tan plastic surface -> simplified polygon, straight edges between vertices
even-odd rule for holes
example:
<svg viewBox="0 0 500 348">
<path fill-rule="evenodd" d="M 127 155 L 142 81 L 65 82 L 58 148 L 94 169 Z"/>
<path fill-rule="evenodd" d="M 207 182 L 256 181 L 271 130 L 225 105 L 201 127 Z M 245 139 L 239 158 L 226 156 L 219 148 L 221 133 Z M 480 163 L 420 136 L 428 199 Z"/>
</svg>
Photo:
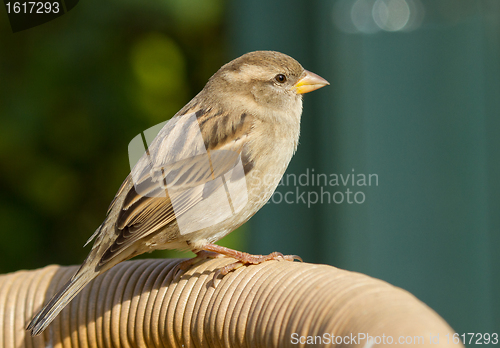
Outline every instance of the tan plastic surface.
<svg viewBox="0 0 500 348">
<path fill-rule="evenodd" d="M 0 346 L 4 348 L 37 347 L 279 347 L 329 346 L 370 347 L 365 340 L 335 345 L 316 339 L 316 344 L 306 344 L 308 337 L 329 335 L 355 337 L 363 333 L 387 342 L 390 336 L 395 341 L 402 337 L 407 342 L 422 337 L 419 347 L 438 345 L 430 343 L 430 336 L 439 336 L 439 346 L 463 347 L 452 343 L 453 330 L 432 310 L 406 291 L 374 278 L 324 265 L 272 261 L 239 269 L 215 281 L 215 288 L 211 286 L 213 270 L 230 263 L 231 259 L 222 258 L 206 261 L 196 265 L 178 279 L 173 280 L 171 270 L 180 260 L 153 259 L 123 262 L 93 281 L 62 312 L 42 335 L 32 338 L 24 329 L 30 319 L 52 295 L 76 271 L 77 267 L 50 266 L 34 271 L 21 271 L 0 276 Z M 381 343 L 375 347 L 395 345 Z M 301 339 L 304 344 L 292 344 Z M 451 341 L 447 342 L 446 333 Z"/>
</svg>

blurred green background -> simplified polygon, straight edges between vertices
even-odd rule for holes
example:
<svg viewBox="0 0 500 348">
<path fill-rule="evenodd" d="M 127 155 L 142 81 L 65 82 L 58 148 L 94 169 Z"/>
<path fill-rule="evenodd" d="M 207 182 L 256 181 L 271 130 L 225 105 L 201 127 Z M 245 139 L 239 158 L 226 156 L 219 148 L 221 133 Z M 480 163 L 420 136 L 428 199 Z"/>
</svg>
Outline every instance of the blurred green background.
<svg viewBox="0 0 500 348">
<path fill-rule="evenodd" d="M 246 52 L 259 49 L 277 50 L 292 55 L 308 69 L 328 79 L 332 85 L 305 97 L 301 143 L 287 173 L 296 176 L 306 173 L 333 175 L 378 175 L 378 185 L 362 186 L 350 182 L 343 185 L 281 185 L 276 196 L 249 223 L 222 240 L 220 244 L 258 254 L 278 251 L 302 256 L 305 261 L 325 263 L 378 277 L 413 293 L 443 316 L 457 332 L 500 332 L 500 116 L 500 2 L 496 0 L 329 0 L 225 1 L 221 0 L 109 1 L 84 0 L 62 18 L 12 35 L 4 8 L 0 16 L 0 273 L 41 267 L 50 264 L 80 264 L 89 250 L 81 247 L 102 221 L 111 199 L 129 171 L 127 144 L 138 133 L 169 118 L 198 92 L 221 65 Z M 362 192 L 363 203 L 328 203 L 322 192 L 344 192 Z M 298 192 L 314 199 L 314 193 L 326 200 L 309 206 L 296 197 Z M 161 250 L 145 257 L 175 257 L 186 254 Z M 277 203 L 286 192 L 292 192 L 294 204 Z"/>
</svg>

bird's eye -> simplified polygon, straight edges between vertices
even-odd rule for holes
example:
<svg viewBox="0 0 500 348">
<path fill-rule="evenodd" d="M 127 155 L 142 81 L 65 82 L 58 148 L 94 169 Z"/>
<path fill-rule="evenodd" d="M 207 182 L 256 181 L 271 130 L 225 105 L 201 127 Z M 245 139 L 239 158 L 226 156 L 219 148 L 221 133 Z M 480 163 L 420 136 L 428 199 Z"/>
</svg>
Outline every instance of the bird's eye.
<svg viewBox="0 0 500 348">
<path fill-rule="evenodd" d="M 280 83 L 285 83 L 287 79 L 285 75 L 281 74 L 279 74 L 275 76 L 275 80 Z"/>
</svg>

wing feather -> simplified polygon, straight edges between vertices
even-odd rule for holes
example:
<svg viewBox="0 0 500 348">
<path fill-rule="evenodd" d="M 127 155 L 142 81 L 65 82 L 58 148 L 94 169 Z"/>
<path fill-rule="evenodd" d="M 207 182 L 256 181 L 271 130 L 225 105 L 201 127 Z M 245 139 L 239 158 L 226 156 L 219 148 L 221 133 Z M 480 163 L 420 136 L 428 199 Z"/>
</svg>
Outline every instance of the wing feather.
<svg viewBox="0 0 500 348">
<path fill-rule="evenodd" d="M 248 125 L 250 117 L 245 113 L 231 123 L 229 115 L 211 110 L 197 113 L 192 109 L 185 114 L 176 116 L 163 127 L 120 188 L 110 207 L 109 213 L 114 209 L 119 209 L 115 226 L 116 237 L 102 257 L 100 263 L 101 267 L 132 244 L 174 222 L 176 218 L 186 212 L 217 189 L 217 185 L 205 185 L 233 168 L 241 155 L 242 159 L 249 157 L 242 154 L 248 133 L 252 129 Z M 220 120 L 218 133 L 224 134 L 218 142 L 213 140 L 213 120 Z M 120 195 L 125 195 L 119 207 L 116 203 Z M 221 125 L 227 128 L 226 132 L 220 132 Z M 174 199 L 175 211 L 172 203 Z"/>
</svg>

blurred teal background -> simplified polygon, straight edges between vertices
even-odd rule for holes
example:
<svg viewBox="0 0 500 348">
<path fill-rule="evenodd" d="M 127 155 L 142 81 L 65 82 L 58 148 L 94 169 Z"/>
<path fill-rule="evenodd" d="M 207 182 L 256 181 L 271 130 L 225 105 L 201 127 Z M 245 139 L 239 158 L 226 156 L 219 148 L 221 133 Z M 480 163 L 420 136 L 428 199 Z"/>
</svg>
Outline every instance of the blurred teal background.
<svg viewBox="0 0 500 348">
<path fill-rule="evenodd" d="M 170 117 L 195 95 L 222 64 L 250 50 L 267 49 L 285 52 L 331 82 L 331 86 L 305 96 L 301 145 L 287 172 L 290 178 L 309 173 L 309 185 L 281 185 L 273 199 L 247 224 L 221 241 L 223 245 L 259 254 L 275 251 L 301 255 L 305 261 L 325 263 L 377 277 L 410 291 L 444 317 L 457 332 L 500 332 L 500 116 L 500 2 L 495 0 L 327 0 L 225 1 L 221 0 L 107 1 L 85 0 L 63 17 L 38 27 L 12 35 L 5 13 L 0 13 L 0 273 L 50 264 L 79 264 L 89 251 L 81 247 L 102 221 L 110 201 L 129 171 L 127 144 L 138 133 Z M 356 175 L 355 183 L 312 185 L 312 173 L 328 175 Z M 364 198 L 362 203 L 328 203 L 324 192 L 345 194 L 348 189 Z M 376 174 L 378 181 L 370 186 L 359 185 L 360 175 Z M 323 197 L 323 202 L 308 205 L 296 197 L 302 192 L 305 198 Z M 180 253 L 161 251 L 145 257 L 176 257 Z M 295 203 L 275 203 L 289 191 Z"/>
</svg>

